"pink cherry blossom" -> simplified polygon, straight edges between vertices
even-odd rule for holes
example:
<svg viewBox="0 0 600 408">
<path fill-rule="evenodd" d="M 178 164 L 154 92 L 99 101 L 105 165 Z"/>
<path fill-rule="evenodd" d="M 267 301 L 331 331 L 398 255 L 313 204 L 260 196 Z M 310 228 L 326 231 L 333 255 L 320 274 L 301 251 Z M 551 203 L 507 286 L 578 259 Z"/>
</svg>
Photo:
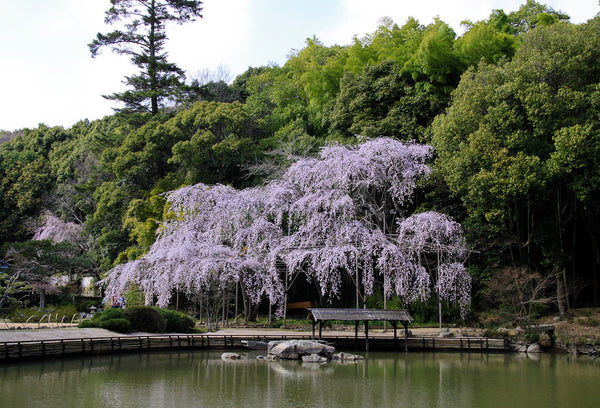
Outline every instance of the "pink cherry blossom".
<svg viewBox="0 0 600 408">
<path fill-rule="evenodd" d="M 70 222 L 66 222 L 55 216 L 54 214 L 48 212 L 44 214 L 45 221 L 43 225 L 37 228 L 34 232 L 33 240 L 50 240 L 57 243 L 62 242 L 69 242 L 81 246 L 83 246 L 84 241 L 82 236 L 83 230 L 83 225 Z"/>
<path fill-rule="evenodd" d="M 410 202 L 418 181 L 431 172 L 426 162 L 431 156 L 431 147 L 381 137 L 355 146 L 333 145 L 322 149 L 318 158 L 304 158 L 291 165 L 282 177 L 262 186 L 240 190 L 221 185 L 203 185 L 187 186 L 165 194 L 169 207 L 166 219 L 158 230 L 156 240 L 147 253 L 138 260 L 115 267 L 102 282 L 110 293 L 121 293 L 134 283 L 149 295 L 156 296 L 159 305 L 166 306 L 175 290 L 191 294 L 216 286 L 238 282 L 252 302 L 257 303 L 265 298 L 283 308 L 285 276 L 291 281 L 296 273 L 303 273 L 329 298 L 339 297 L 344 275 L 360 273 L 361 290 L 367 295 L 372 294 L 377 276 L 383 277 L 385 295 L 398 294 L 406 304 L 429 297 L 434 283 L 438 295 L 466 307 L 471 302 L 464 292 L 469 285 L 466 272 L 457 267 L 442 269 L 434 280 L 420 261 L 419 252 L 436 251 L 444 261 L 460 262 L 465 250 L 460 226 L 442 214 L 425 213 L 412 216 L 399 223 L 399 237 L 386 235 L 381 228 L 387 202 L 399 209 Z M 277 267 L 284 264 L 289 273 L 285 274 Z"/>
</svg>

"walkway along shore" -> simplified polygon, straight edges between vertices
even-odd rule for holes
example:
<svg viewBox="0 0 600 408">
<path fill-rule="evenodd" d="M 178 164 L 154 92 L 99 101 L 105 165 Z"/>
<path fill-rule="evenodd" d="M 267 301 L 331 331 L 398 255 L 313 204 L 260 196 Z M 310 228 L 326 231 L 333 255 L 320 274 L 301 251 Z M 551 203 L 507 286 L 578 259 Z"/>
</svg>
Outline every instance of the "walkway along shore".
<svg viewBox="0 0 600 408">
<path fill-rule="evenodd" d="M 183 334 L 179 333 L 163 334 L 136 333 L 130 334 L 121 334 L 102 329 L 92 328 L 81 329 L 74 328 L 0 330 L 0 362 L 12 361 L 22 359 L 54 358 L 68 356 L 140 351 L 191 349 L 243 349 L 242 340 L 266 341 L 292 339 L 312 339 L 312 333 L 307 331 L 261 328 L 229 328 L 205 334 Z M 510 346 L 502 339 L 491 339 L 480 337 L 459 336 L 442 338 L 434 336 L 440 331 L 431 329 L 410 329 L 414 332 L 405 345 L 404 338 L 394 339 L 392 333 L 375 332 L 369 335 L 370 350 L 404 351 L 405 347 L 410 351 L 418 350 L 492 352 L 507 352 Z M 324 331 L 322 338 L 340 350 L 364 351 L 365 345 L 364 335 L 356 337 L 352 331 Z"/>
</svg>

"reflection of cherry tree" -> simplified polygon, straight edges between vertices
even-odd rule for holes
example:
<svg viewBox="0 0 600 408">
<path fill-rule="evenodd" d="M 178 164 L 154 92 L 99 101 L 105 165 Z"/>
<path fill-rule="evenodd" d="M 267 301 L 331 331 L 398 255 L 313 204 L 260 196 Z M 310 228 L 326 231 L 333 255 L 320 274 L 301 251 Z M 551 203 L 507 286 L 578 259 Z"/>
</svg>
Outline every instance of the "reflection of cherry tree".
<svg viewBox="0 0 600 408">
<path fill-rule="evenodd" d="M 122 292 L 132 283 L 136 283 L 148 294 L 156 296 L 160 305 L 167 305 L 174 290 L 192 294 L 205 289 L 215 281 L 224 286 L 234 282 L 241 286 L 244 294 L 255 304 L 266 296 L 270 303 L 283 306 L 286 288 L 295 275 L 303 273 L 316 284 L 323 295 L 330 298 L 339 296 L 344 273 L 349 273 L 366 296 L 372 294 L 376 275 L 383 277 L 386 294 L 396 293 L 407 303 L 430 296 L 432 279 L 409 248 L 383 231 L 381 225 L 385 225 L 386 208 L 393 208 L 397 215 L 409 203 L 418 180 L 428 175 L 431 169 L 425 164 L 431 153 L 430 146 L 403 143 L 387 138 L 379 138 L 354 146 L 332 146 L 323 148 L 319 158 L 302 159 L 292 165 L 283 176 L 263 186 L 239 191 L 222 185 L 208 186 L 201 184 L 182 188 L 167 194 L 166 198 L 170 204 L 169 216 L 158 231 L 157 240 L 143 258 L 115 267 L 103 282 L 110 292 Z M 465 308 L 469 302 L 463 292 L 449 291 L 445 287 L 436 291 Z M 452 275 L 455 281 L 468 277 L 464 269 L 444 272 L 444 280 Z M 276 265 L 284 263 L 288 273 L 283 278 Z"/>
</svg>

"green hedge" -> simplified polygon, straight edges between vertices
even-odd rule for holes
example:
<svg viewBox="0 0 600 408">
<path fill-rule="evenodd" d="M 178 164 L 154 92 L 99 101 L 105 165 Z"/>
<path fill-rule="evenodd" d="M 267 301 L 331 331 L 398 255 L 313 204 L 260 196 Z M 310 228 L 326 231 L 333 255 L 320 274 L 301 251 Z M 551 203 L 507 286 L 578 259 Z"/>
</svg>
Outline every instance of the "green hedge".
<svg viewBox="0 0 600 408">
<path fill-rule="evenodd" d="M 185 333 L 192 332 L 195 326 L 195 320 L 185 314 L 172 310 L 136 305 L 128 308 L 124 310 L 120 308 L 111 308 L 97 313 L 90 319 L 84 320 L 77 326 L 81 328 L 98 327 L 113 331 L 122 332 L 126 332 L 131 330 L 145 332 L 165 332 L 163 331 Z"/>
<path fill-rule="evenodd" d="M 166 322 L 165 320 L 158 311 L 151 307 L 145 306 L 138 305 L 127 308 L 125 311 L 126 318 L 130 321 L 132 330 L 135 330 L 145 332 L 164 332 L 166 326 Z"/>
<path fill-rule="evenodd" d="M 172 310 L 166 309 L 162 309 L 158 307 L 154 307 L 155 310 L 158 311 L 163 318 L 166 322 L 165 330 L 168 332 L 187 333 L 192 332 L 195 326 L 195 321 L 189 316 L 183 313 Z"/>
<path fill-rule="evenodd" d="M 110 319 L 100 322 L 100 327 L 108 330 L 123 333 L 125 333 L 129 331 L 131 327 L 130 321 L 125 318 L 116 318 L 114 319 Z"/>
<path fill-rule="evenodd" d="M 124 332 L 128 331 L 131 325 L 127 318 L 123 309 L 117 308 L 111 308 L 104 311 L 96 313 L 91 319 L 86 319 L 81 322 L 78 326 L 80 328 L 86 328 L 95 327 L 104 328 L 109 330 L 113 330 L 119 332 Z M 120 322 L 114 323 L 114 326 L 111 326 L 111 323 L 106 323 L 104 322 L 114 321 L 117 320 L 125 320 L 128 322 L 128 326 L 125 330 L 124 323 Z"/>
<path fill-rule="evenodd" d="M 78 328 L 88 328 L 99 327 L 99 324 L 95 322 L 92 321 L 92 319 L 85 319 L 78 324 Z"/>
</svg>

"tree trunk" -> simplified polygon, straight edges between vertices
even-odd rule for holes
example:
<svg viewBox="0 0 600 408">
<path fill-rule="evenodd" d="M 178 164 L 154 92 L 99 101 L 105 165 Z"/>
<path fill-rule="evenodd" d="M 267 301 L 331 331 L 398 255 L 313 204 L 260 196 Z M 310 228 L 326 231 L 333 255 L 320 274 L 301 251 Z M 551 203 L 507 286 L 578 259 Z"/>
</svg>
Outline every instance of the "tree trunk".
<svg viewBox="0 0 600 408">
<path fill-rule="evenodd" d="M 40 304 L 39 306 L 40 310 L 44 309 L 45 307 L 45 290 L 42 290 L 40 293 Z"/>
<path fill-rule="evenodd" d="M 248 310 L 249 308 L 249 312 L 248 321 L 255 322 L 257 319 L 258 314 L 259 306 L 258 304 L 254 305 L 249 305 Z"/>
<path fill-rule="evenodd" d="M 553 267 L 553 272 L 555 276 L 557 285 L 557 303 L 560 317 L 565 318 L 567 313 L 566 294 L 565 286 L 563 278 L 563 270 L 557 266 Z"/>
<path fill-rule="evenodd" d="M 249 302 L 246 296 L 244 287 L 241 285 L 240 284 L 242 297 L 242 302 L 244 310 L 244 320 L 246 324 L 248 322 L 249 310 L 248 304 Z"/>
<path fill-rule="evenodd" d="M 157 74 L 158 76 L 156 50 L 156 26 L 158 24 L 155 11 L 155 2 L 153 0 L 150 9 L 150 17 L 151 21 L 150 26 L 150 32 L 148 40 L 149 42 L 149 50 L 148 75 L 150 79 L 151 103 L 151 112 L 153 116 L 158 114 L 158 94 L 157 96 L 158 85 Z"/>
</svg>

